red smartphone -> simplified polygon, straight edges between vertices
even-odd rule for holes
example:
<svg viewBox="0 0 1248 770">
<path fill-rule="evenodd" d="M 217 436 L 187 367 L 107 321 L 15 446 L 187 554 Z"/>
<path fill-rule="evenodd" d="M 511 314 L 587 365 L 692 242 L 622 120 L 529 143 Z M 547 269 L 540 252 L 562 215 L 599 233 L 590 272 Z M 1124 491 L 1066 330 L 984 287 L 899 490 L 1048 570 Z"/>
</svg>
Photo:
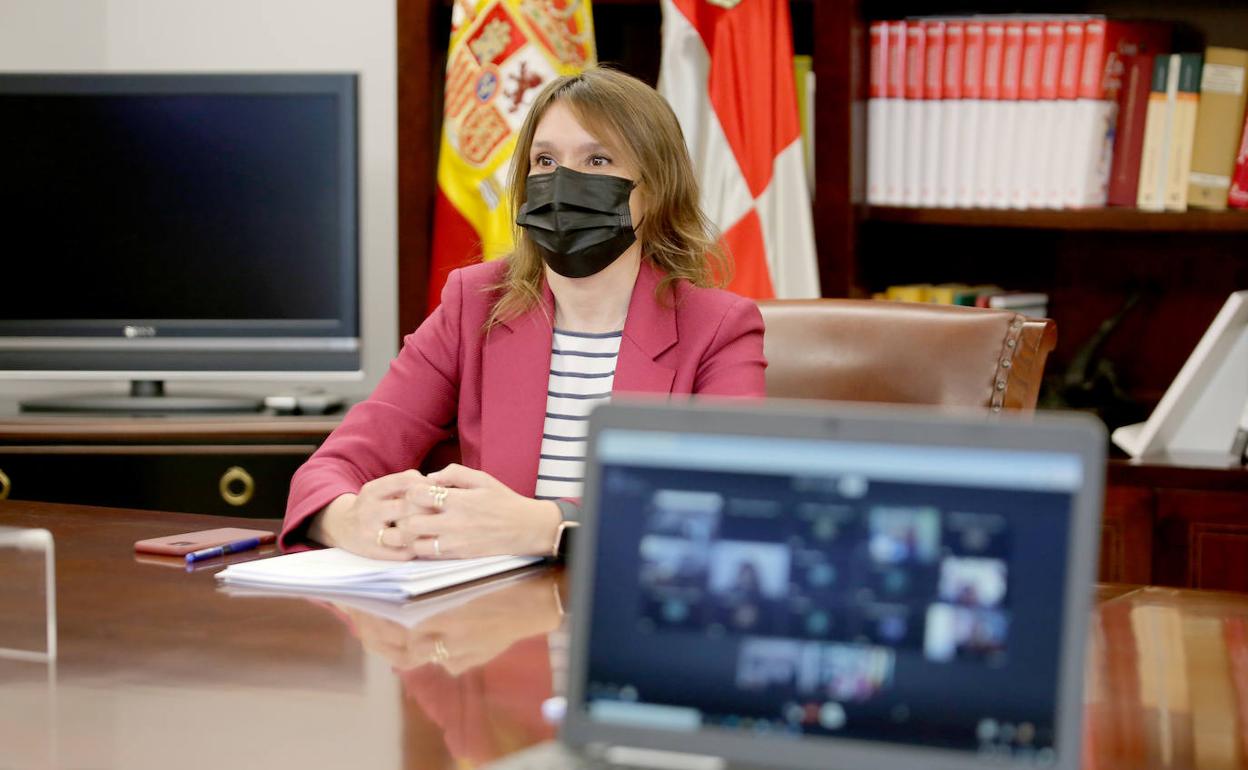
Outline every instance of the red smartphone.
<svg viewBox="0 0 1248 770">
<path fill-rule="evenodd" d="M 273 543 L 276 538 L 275 533 L 267 531 L 232 527 L 221 528 L 140 540 L 135 543 L 136 552 L 176 556 L 182 556 L 195 551 L 251 538 L 259 538 L 262 544 Z"/>
</svg>

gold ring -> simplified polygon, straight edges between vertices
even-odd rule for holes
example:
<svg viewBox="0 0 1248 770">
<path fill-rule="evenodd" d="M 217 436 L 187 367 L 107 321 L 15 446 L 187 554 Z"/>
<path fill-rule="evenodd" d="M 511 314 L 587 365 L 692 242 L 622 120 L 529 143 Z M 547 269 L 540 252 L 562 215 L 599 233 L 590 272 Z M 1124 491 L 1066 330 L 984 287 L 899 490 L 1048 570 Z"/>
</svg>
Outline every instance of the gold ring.
<svg viewBox="0 0 1248 770">
<path fill-rule="evenodd" d="M 433 542 L 433 549 L 435 557 L 440 558 L 441 554 L 439 539 L 438 537 L 434 537 Z"/>
<path fill-rule="evenodd" d="M 378 547 L 385 547 L 385 544 L 383 542 L 383 537 L 388 527 L 384 526 L 378 530 L 376 540 Z"/>
<path fill-rule="evenodd" d="M 449 651 L 443 641 L 439 639 L 435 643 L 433 657 L 435 661 L 440 663 L 447 661 L 451 657 Z"/>
<path fill-rule="evenodd" d="M 446 487 L 438 485 L 432 485 L 429 489 L 433 502 L 434 507 L 439 510 L 443 509 L 445 501 L 449 491 Z"/>
</svg>

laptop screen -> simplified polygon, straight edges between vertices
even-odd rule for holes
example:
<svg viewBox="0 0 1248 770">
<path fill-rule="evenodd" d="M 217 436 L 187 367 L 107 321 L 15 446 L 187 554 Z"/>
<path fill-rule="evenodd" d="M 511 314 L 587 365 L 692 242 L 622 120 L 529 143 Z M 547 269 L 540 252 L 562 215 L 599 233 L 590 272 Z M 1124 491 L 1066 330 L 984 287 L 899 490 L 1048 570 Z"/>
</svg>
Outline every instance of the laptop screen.
<svg viewBox="0 0 1248 770">
<path fill-rule="evenodd" d="M 1069 518 L 1084 470 L 1079 455 L 1051 452 L 880 444 L 795 438 L 673 433 L 611 428 L 602 430 L 595 451 L 601 474 L 585 700 L 591 722 L 682 731 L 708 728 L 794 736 L 808 734 L 960 750 L 1046 764 L 1053 762 Z"/>
</svg>

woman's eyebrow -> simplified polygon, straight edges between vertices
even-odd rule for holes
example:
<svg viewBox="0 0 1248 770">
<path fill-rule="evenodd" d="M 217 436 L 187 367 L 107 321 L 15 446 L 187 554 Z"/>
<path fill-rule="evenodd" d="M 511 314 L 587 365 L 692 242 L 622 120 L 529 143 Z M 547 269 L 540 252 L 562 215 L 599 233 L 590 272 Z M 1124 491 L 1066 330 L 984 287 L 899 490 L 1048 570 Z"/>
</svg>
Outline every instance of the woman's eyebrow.
<svg viewBox="0 0 1248 770">
<path fill-rule="evenodd" d="M 574 149 L 574 154 L 587 154 L 597 152 L 610 152 L 610 149 L 598 142 L 594 141 L 583 144 Z M 539 140 L 532 143 L 532 150 L 536 150 L 549 151 L 558 149 L 555 143 L 545 140 Z"/>
</svg>

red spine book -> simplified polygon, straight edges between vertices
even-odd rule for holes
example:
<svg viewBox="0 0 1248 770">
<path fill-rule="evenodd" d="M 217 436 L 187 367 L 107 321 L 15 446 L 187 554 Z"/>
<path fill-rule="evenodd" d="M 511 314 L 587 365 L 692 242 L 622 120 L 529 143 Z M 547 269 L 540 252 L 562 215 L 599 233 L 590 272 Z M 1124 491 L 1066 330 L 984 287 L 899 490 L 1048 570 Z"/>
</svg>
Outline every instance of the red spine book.
<svg viewBox="0 0 1248 770">
<path fill-rule="evenodd" d="M 1025 24 L 1022 20 L 1013 19 L 1005 22 L 1001 76 L 998 135 L 995 140 L 994 173 L 990 189 L 989 205 L 995 208 L 1007 208 L 1011 205 L 1012 188 L 1020 184 L 1018 164 L 1020 138 L 1020 101 Z"/>
<path fill-rule="evenodd" d="M 1074 175 L 1073 148 L 1074 144 L 1075 104 L 1077 98 L 1084 50 L 1084 18 L 1073 17 L 1066 20 L 1064 29 L 1063 48 L 1058 81 L 1058 94 L 1055 117 L 1053 153 L 1049 171 L 1046 175 L 1045 205 L 1052 208 L 1061 208 L 1063 204 L 1063 191 L 1072 185 L 1071 181 Z"/>
<path fill-rule="evenodd" d="M 941 109 L 941 157 L 939 166 L 937 186 L 937 205 L 941 207 L 952 207 L 956 204 L 957 176 L 960 165 L 962 119 L 964 37 L 965 23 L 960 21 L 946 22 L 945 33 L 945 60 L 943 68 L 943 81 Z"/>
<path fill-rule="evenodd" d="M 975 187 L 978 176 L 978 166 L 981 162 L 980 143 L 982 116 L 984 49 L 985 28 L 984 21 L 967 21 L 964 28 L 963 102 L 959 123 L 959 162 L 955 192 L 955 202 L 958 207 L 972 207 L 975 201 Z"/>
<path fill-rule="evenodd" d="M 1005 36 L 1005 21 L 999 17 L 994 17 L 985 23 L 984 42 L 983 86 L 978 137 L 976 170 L 977 174 L 974 187 L 975 206 L 987 208 L 992 205 L 996 176 L 1000 172 L 997 148 L 1001 140 L 1000 133 L 1002 129 L 1002 72 L 1004 60 Z"/>
<path fill-rule="evenodd" d="M 1137 200 L 1141 157 L 1143 147 L 1145 123 L 1152 78 L 1153 56 L 1148 54 L 1132 56 L 1126 66 L 1126 72 L 1120 97 L 1120 109 L 1114 147 L 1107 201 L 1110 206 L 1135 207 Z"/>
<path fill-rule="evenodd" d="M 923 132 L 921 156 L 922 167 L 919 182 L 919 205 L 926 207 L 937 206 L 938 196 L 937 190 L 941 151 L 942 111 L 946 27 L 945 22 L 938 20 L 924 20 L 923 27 L 926 39 L 925 50 L 923 102 L 921 107 Z"/>
<path fill-rule="evenodd" d="M 1023 54 L 1019 98 L 1026 101 L 1035 101 L 1040 98 L 1040 88 L 1041 66 L 1044 49 L 1044 25 L 1040 22 L 1031 21 L 1025 24 Z"/>
<path fill-rule="evenodd" d="M 880 205 L 887 201 L 885 193 L 887 170 L 887 136 L 886 83 L 888 54 L 886 24 L 882 21 L 875 21 L 869 25 L 870 48 L 867 153 L 867 199 L 869 204 Z"/>
<path fill-rule="evenodd" d="M 884 202 L 888 205 L 900 205 L 903 199 L 904 169 L 906 161 L 905 132 L 905 87 L 907 23 L 903 21 L 888 22 L 886 27 L 887 37 L 887 58 L 884 75 L 885 105 L 886 147 Z"/>
<path fill-rule="evenodd" d="M 1241 209 L 1248 209 L 1248 117 L 1246 117 L 1231 187 L 1228 197 L 1229 206 Z"/>
<path fill-rule="evenodd" d="M 1042 111 L 1040 102 L 1041 74 L 1045 43 L 1043 21 L 1030 21 L 1025 24 L 1021 74 L 1019 92 L 1017 142 L 1014 152 L 1013 179 L 1009 187 L 1010 198 L 1009 203 L 1012 208 L 1023 209 L 1028 207 L 1032 189 L 1038 187 L 1037 179 L 1041 162 L 1039 133 Z"/>
<path fill-rule="evenodd" d="M 938 20 L 924 21 L 924 30 L 926 37 L 926 59 L 924 71 L 924 99 L 938 101 L 943 98 L 943 72 L 945 49 L 945 22 Z"/>
<path fill-rule="evenodd" d="M 1057 143 L 1055 135 L 1057 131 L 1059 86 L 1064 48 L 1064 20 L 1056 18 L 1044 22 L 1044 48 L 1042 59 L 1038 98 L 1037 139 L 1032 173 L 1029 180 L 1027 194 L 1027 206 L 1032 209 L 1050 205 L 1047 196 Z"/>
<path fill-rule="evenodd" d="M 923 155 L 923 110 L 926 54 L 926 34 L 922 21 L 907 21 L 906 25 L 905 74 L 905 140 L 902 188 L 902 206 L 919 206 Z"/>
</svg>

